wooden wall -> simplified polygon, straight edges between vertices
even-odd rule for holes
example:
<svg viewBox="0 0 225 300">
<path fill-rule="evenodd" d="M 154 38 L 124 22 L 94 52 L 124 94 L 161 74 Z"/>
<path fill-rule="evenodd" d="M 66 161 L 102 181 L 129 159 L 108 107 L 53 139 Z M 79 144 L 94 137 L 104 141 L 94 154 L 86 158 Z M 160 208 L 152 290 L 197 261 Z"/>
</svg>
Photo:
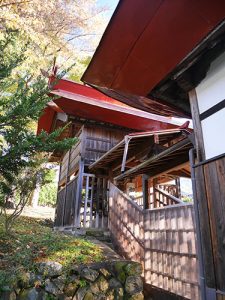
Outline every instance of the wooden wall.
<svg viewBox="0 0 225 300">
<path fill-rule="evenodd" d="M 95 161 L 122 139 L 126 133 L 121 130 L 107 127 L 92 125 L 83 125 L 77 135 L 78 141 L 63 157 L 60 170 L 59 181 L 59 187 L 56 211 L 55 223 L 55 227 L 74 227 L 72 226 L 80 227 L 103 228 L 107 227 L 108 221 L 108 209 L 106 201 L 107 195 L 107 178 L 106 178 L 100 174 L 97 178 L 92 174 L 88 174 L 88 166 Z M 82 190 L 86 192 L 82 196 Z"/>
<path fill-rule="evenodd" d="M 77 209 L 78 211 L 77 199 L 80 199 L 77 197 L 78 177 L 79 176 L 77 176 L 58 192 L 57 199 L 57 205 L 56 209 L 54 226 L 57 227 L 75 226 L 76 217 L 78 214 Z"/>
<path fill-rule="evenodd" d="M 113 237 L 114 241 L 126 257 L 141 262 L 143 265 L 146 284 L 147 283 L 164 290 L 192 300 L 199 300 L 198 264 L 196 250 L 196 238 L 195 229 L 194 210 L 192 204 L 185 204 L 149 210 L 143 210 L 117 188 L 112 184 L 110 184 L 109 199 L 109 227 Z"/>
<path fill-rule="evenodd" d="M 208 93 L 207 89 L 210 89 L 213 85 L 202 82 L 205 87 L 200 91 L 197 87 L 197 95 L 195 90 L 189 91 L 189 96 L 195 135 L 195 146 L 197 157 L 194 168 L 194 172 L 196 185 L 196 200 L 198 205 L 200 226 L 200 236 L 202 249 L 203 267 L 203 275 L 205 282 L 206 299 L 214 299 L 225 300 L 225 209 L 225 163 L 224 145 L 223 126 L 218 125 L 224 122 L 224 116 L 223 107 L 218 107 L 215 98 L 215 90 L 218 96 L 217 101 L 223 99 L 220 89 L 216 88 L 209 98 L 204 92 Z M 206 128 L 203 123 L 207 122 L 210 117 L 210 132 L 207 132 Z M 218 77 L 212 84 L 218 85 L 218 83 L 222 86 L 224 79 L 217 82 Z M 209 106 L 207 110 L 205 106 L 207 102 Z M 211 156 L 220 154 L 217 158 Z M 219 75 L 215 71 L 213 76 Z M 218 116 L 217 114 L 221 114 L 222 111 L 222 115 Z"/>
<path fill-rule="evenodd" d="M 218 299 L 225 299 L 225 157 L 200 165 L 195 168 L 195 172 L 197 189 L 197 197 L 200 214 L 201 233 L 202 237 L 204 266 L 206 279 L 206 285 L 210 288 L 217 289 L 217 295 L 221 294 Z M 221 298 L 223 293 L 224 298 Z M 212 245 L 210 242 L 212 239 Z"/>
<path fill-rule="evenodd" d="M 124 136 L 126 133 L 121 130 L 103 127 L 96 127 L 92 126 L 88 125 L 90 126 L 85 126 L 82 133 L 82 143 L 83 141 L 82 150 L 82 154 L 81 154 L 84 161 L 85 165 L 89 165 L 96 161 L 98 159 L 105 153 L 111 149 L 114 146 L 121 140 L 122 140 Z"/>
<path fill-rule="evenodd" d="M 61 169 L 59 179 L 59 186 L 65 184 L 67 176 L 70 176 L 78 170 L 80 160 L 82 160 L 85 166 L 89 166 L 90 164 L 94 162 L 98 159 L 105 153 L 118 143 L 123 138 L 126 133 L 121 130 L 111 128 L 96 126 L 85 125 L 81 129 L 77 135 L 79 141 L 72 147 L 70 151 L 66 152 L 62 160 L 61 165 Z"/>
</svg>

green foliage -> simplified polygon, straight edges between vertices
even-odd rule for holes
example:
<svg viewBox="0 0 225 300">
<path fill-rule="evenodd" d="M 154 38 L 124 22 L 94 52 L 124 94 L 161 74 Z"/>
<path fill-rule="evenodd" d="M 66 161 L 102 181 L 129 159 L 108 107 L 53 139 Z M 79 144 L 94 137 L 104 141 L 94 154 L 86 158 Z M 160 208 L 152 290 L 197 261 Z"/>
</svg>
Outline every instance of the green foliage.
<svg viewBox="0 0 225 300">
<path fill-rule="evenodd" d="M 89 64 L 91 60 L 91 56 L 89 56 L 83 59 L 78 61 L 77 63 L 79 63 L 81 72 L 76 71 L 75 73 L 71 71 L 69 77 L 69 79 L 77 82 L 81 82 L 81 80 L 80 80 L 83 73 L 83 70 L 85 70 Z"/>
<path fill-rule="evenodd" d="M 87 281 L 85 279 L 81 278 L 79 281 L 80 288 L 81 287 L 86 287 L 87 285 Z"/>
<path fill-rule="evenodd" d="M 4 142 L 0 150 L 0 174 L 9 181 L 11 180 L 13 175 L 17 175 L 22 168 L 29 166 L 35 163 L 34 158 L 36 153 L 41 152 L 51 152 L 58 149 L 60 151 L 68 149 L 75 143 L 75 139 L 68 139 L 63 141 L 57 140 L 64 128 L 61 128 L 49 134 L 43 131 L 37 136 L 30 128 L 30 124 L 37 121 L 49 100 L 48 94 L 49 90 L 45 79 L 38 77 L 29 84 L 27 78 L 21 78 L 16 81 L 14 80 L 10 82 L 10 77 L 8 80 L 8 88 L 3 91 L 0 95 L 0 133 L 4 140 Z M 14 89 L 14 92 L 9 92 L 13 85 Z"/>
<path fill-rule="evenodd" d="M 35 271 L 35 263 L 51 260 L 61 263 L 66 270 L 74 264 L 97 262 L 102 260 L 103 258 L 101 249 L 96 245 L 87 240 L 80 238 L 76 238 L 59 233 L 53 232 L 51 228 L 41 225 L 41 220 L 25 217 L 21 217 L 16 222 L 14 232 L 13 231 L 14 237 L 9 235 L 4 232 L 4 219 L 0 216 L 0 252 L 5 264 L 1 266 L 0 277 L 0 287 L 9 283 L 12 283 L 16 276 L 17 278 L 23 271 Z"/>
<path fill-rule="evenodd" d="M 55 182 L 56 176 L 56 170 L 52 168 L 46 168 L 43 170 L 42 179 L 42 185 L 49 184 L 53 182 L 54 180 Z"/>
<path fill-rule="evenodd" d="M 13 69 L 18 66 L 21 62 L 23 62 L 25 58 L 24 54 L 27 44 L 22 45 L 17 43 L 18 39 L 20 36 L 18 30 L 9 29 L 5 30 L 7 31 L 1 32 L 0 45 L 0 80 L 2 80 L 10 75 Z"/>
<path fill-rule="evenodd" d="M 193 198 L 189 196 L 184 196 L 186 197 L 182 197 L 182 201 L 188 203 L 189 203 L 193 202 Z"/>
<path fill-rule="evenodd" d="M 0 147 L 0 184 L 1 204 L 3 205 L 17 193 L 19 196 L 19 207 L 17 207 L 13 215 L 8 218 L 5 212 L 6 224 L 11 220 L 12 221 L 21 213 L 22 209 L 27 202 L 30 194 L 35 187 L 40 172 L 43 172 L 42 164 L 47 159 L 48 153 L 55 151 L 63 151 L 67 150 L 76 142 L 76 138 L 62 140 L 58 139 L 65 128 L 60 128 L 49 134 L 43 131 L 37 136 L 33 128 L 37 122 L 43 111 L 49 101 L 49 89 L 46 78 L 40 76 L 35 77 L 31 74 L 18 74 L 17 78 L 10 76 L 18 65 L 24 59 L 23 52 L 27 45 L 21 43 L 21 39 L 18 31 L 14 31 L 8 30 L 4 35 L 0 34 L 0 55 L 1 59 L 0 68 L 0 134 L 1 138 Z"/>
<path fill-rule="evenodd" d="M 42 186 L 41 189 L 39 197 L 39 205 L 55 207 L 57 198 L 57 183 L 55 182 L 50 182 L 52 183 L 48 183 Z"/>
</svg>

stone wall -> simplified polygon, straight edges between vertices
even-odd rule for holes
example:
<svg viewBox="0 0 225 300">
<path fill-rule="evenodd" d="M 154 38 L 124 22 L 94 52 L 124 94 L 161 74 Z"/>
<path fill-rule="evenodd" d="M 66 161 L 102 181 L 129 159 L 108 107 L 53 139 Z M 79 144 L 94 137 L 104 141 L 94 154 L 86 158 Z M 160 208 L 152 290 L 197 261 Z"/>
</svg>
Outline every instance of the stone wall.
<svg viewBox="0 0 225 300">
<path fill-rule="evenodd" d="M 98 300 L 103 299 L 111 300 L 116 299 L 127 299 L 140 300 L 144 299 L 143 292 L 143 284 L 141 276 L 142 268 L 139 263 L 120 260 L 122 261 L 116 261 L 84 265 L 74 266 L 64 269 L 59 263 L 53 262 L 43 262 L 38 265 L 36 273 L 22 273 L 20 277 L 13 287 L 5 287 L 0 296 L 0 300 L 51 300 L 55 299 L 64 300 L 90 300 L 94 299 Z"/>
</svg>

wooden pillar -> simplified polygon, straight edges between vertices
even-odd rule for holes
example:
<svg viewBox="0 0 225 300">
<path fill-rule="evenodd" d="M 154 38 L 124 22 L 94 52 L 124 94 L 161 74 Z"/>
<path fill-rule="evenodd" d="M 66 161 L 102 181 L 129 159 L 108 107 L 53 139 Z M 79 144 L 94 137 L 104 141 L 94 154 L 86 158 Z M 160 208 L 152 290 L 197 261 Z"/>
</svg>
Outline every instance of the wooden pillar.
<svg viewBox="0 0 225 300">
<path fill-rule="evenodd" d="M 54 226 L 56 225 L 56 221 L 58 213 L 59 206 L 58 208 L 59 203 L 59 199 L 60 183 L 61 174 L 62 164 L 62 159 L 60 162 L 59 175 L 58 180 L 57 195 L 56 206 L 55 213 L 54 222 Z"/>
<path fill-rule="evenodd" d="M 175 179 L 176 187 L 176 197 L 180 199 L 181 199 L 181 194 L 180 181 L 180 177 L 179 177 Z"/>
<path fill-rule="evenodd" d="M 189 98 L 192 116 L 194 132 L 195 136 L 195 140 L 197 157 L 198 161 L 201 161 L 205 159 L 205 154 L 203 136 L 201 122 L 199 116 L 199 109 L 198 105 L 197 96 L 195 89 L 193 89 L 193 90 L 189 92 Z"/>
<path fill-rule="evenodd" d="M 65 222 L 66 222 L 65 217 L 66 204 L 67 196 L 67 188 L 69 181 L 69 170 L 70 164 L 71 148 L 68 152 L 67 170 L 66 173 L 66 179 L 65 192 L 63 206 L 62 222 L 62 226 L 66 225 Z"/>
<path fill-rule="evenodd" d="M 79 228 L 80 226 L 80 210 L 82 198 L 82 193 L 83 177 L 84 167 L 84 163 L 82 159 L 80 159 L 79 164 L 79 169 L 77 183 L 75 199 L 75 206 L 74 219 L 74 223 L 75 227 Z"/>
<path fill-rule="evenodd" d="M 197 97 L 196 91 L 192 89 L 189 93 L 190 104 L 192 115 L 194 132 L 195 134 L 195 147 L 197 159 L 192 164 L 192 178 L 194 194 L 194 201 L 197 212 L 199 234 L 198 243 L 199 244 L 198 251 L 198 255 L 201 255 L 203 274 L 199 275 L 204 282 L 205 286 L 205 299 L 209 300 L 216 299 L 216 293 L 217 279 L 215 275 L 217 272 L 215 264 L 218 258 L 214 248 L 214 245 L 217 244 L 216 238 L 212 237 L 217 235 L 215 228 L 212 227 L 215 212 L 214 207 L 217 201 L 217 197 L 214 197 L 213 202 L 213 206 L 209 197 L 211 193 L 209 186 L 206 182 L 208 178 L 206 177 L 204 165 L 200 165 L 205 161 L 205 153 L 203 136 Z M 195 164 L 201 164 L 197 167 Z"/>
<path fill-rule="evenodd" d="M 143 199 L 143 209 L 148 209 L 149 207 L 149 187 L 148 182 L 149 176 L 145 174 L 143 175 L 142 176 L 142 183 Z"/>
<path fill-rule="evenodd" d="M 154 178 L 153 181 L 153 200 L 154 204 L 153 205 L 155 209 L 157 206 L 157 200 L 155 187 L 157 183 L 157 178 Z"/>
</svg>

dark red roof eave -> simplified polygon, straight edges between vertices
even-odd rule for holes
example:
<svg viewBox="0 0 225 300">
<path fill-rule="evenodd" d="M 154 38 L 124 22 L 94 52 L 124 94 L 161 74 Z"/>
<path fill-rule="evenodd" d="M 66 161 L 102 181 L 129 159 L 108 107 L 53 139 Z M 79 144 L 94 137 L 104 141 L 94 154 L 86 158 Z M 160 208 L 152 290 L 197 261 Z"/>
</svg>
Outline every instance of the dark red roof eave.
<svg viewBox="0 0 225 300">
<path fill-rule="evenodd" d="M 52 87 L 51 96 L 57 96 L 54 101 L 50 101 L 48 105 L 39 119 L 37 132 L 38 134 L 43 130 L 49 133 L 54 129 L 54 121 L 57 113 L 65 113 L 68 115 L 77 117 L 82 119 L 93 120 L 102 123 L 109 123 L 113 125 L 130 129 L 143 131 L 152 130 L 170 129 L 177 127 L 171 119 L 152 115 L 135 109 L 112 98 L 108 97 L 92 88 L 65 79 L 61 79 Z"/>
<path fill-rule="evenodd" d="M 82 78 L 84 82 L 119 100 L 134 106 L 150 112 L 156 105 L 147 99 L 152 89 L 180 64 L 195 47 L 219 24 L 225 19 L 225 1 L 219 0 L 172 0 L 165 0 L 161 1 L 157 0 L 124 0 L 119 2 L 118 6 L 88 67 Z M 169 104 L 174 115 L 180 116 L 183 114 Z M 163 114 L 164 109 L 155 107 L 159 114 Z M 135 98 L 131 101 L 131 95 Z M 157 99 L 159 103 L 163 99 Z"/>
</svg>

